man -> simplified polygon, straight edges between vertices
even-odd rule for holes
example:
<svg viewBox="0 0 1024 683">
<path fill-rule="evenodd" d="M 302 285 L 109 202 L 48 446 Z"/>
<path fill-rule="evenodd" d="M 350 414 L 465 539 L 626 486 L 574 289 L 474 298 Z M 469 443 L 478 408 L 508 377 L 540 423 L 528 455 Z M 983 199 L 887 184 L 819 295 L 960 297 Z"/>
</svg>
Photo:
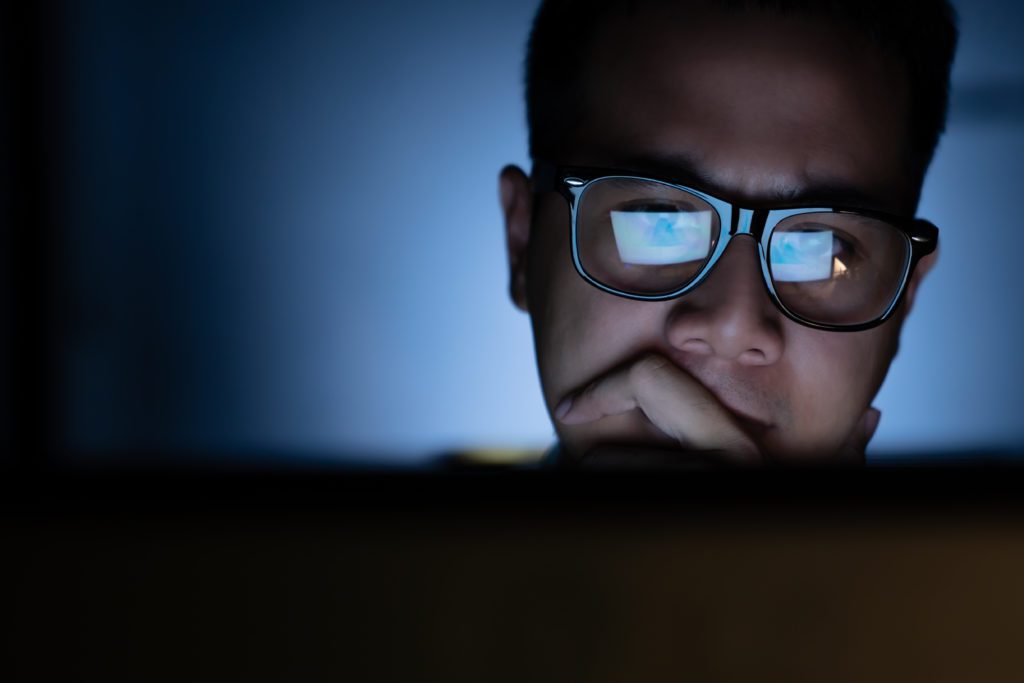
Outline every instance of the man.
<svg viewBox="0 0 1024 683">
<path fill-rule="evenodd" d="M 944 126 L 956 32 L 953 10 L 942 0 L 906 6 L 879 2 L 749 2 L 644 0 L 600 3 L 552 0 L 541 5 L 531 35 L 526 75 L 532 173 L 510 166 L 499 174 L 514 304 L 531 315 L 543 394 L 560 440 L 559 455 L 570 461 L 587 457 L 671 452 L 680 459 L 709 456 L 723 462 L 807 461 L 813 458 L 859 462 L 881 416 L 871 405 L 899 345 L 900 330 L 937 255 L 937 228 L 914 217 L 924 175 Z"/>
</svg>

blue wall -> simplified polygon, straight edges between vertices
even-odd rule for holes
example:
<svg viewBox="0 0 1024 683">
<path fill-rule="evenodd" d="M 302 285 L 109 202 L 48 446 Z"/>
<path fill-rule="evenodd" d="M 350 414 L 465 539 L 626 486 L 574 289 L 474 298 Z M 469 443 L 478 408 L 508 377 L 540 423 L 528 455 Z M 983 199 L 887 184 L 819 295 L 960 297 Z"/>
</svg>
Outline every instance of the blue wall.
<svg viewBox="0 0 1024 683">
<path fill-rule="evenodd" d="M 205 448 L 374 455 L 390 462 L 418 462 L 443 449 L 482 445 L 545 446 L 553 434 L 541 404 L 527 319 L 509 304 L 495 175 L 504 163 L 528 161 L 520 84 L 522 51 L 535 3 L 510 1 L 337 3 L 287 2 L 158 3 L 96 2 L 74 6 L 65 24 L 72 80 L 68 159 L 71 273 L 64 344 L 68 444 L 84 452 L 124 447 Z M 956 69 L 953 117 L 927 181 L 921 211 L 942 227 L 942 255 L 905 330 L 903 348 L 877 401 L 884 415 L 871 451 L 880 454 L 939 448 L 1024 446 L 1024 311 L 1015 282 L 1024 243 L 1016 218 L 1024 166 L 1024 45 L 1017 35 L 1024 13 L 1017 3 L 972 1 L 962 7 L 962 48 Z"/>
</svg>

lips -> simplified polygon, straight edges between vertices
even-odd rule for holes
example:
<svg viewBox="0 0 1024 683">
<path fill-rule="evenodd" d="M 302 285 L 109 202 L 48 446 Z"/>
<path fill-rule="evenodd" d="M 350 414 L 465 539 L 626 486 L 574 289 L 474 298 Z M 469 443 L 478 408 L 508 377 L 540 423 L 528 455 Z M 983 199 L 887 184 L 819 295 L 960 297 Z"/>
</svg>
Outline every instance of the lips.
<svg viewBox="0 0 1024 683">
<path fill-rule="evenodd" d="M 718 400 L 732 416 L 738 425 L 749 435 L 754 438 L 759 438 L 772 428 L 772 424 L 768 420 L 756 417 L 744 409 L 736 407 L 729 394 L 723 395 L 702 381 L 698 379 Z"/>
<path fill-rule="evenodd" d="M 697 378 L 733 416 L 738 422 L 753 429 L 768 429 L 770 425 L 769 421 L 756 416 L 750 411 L 738 406 L 731 398 L 728 394 L 724 395 Z"/>
</svg>

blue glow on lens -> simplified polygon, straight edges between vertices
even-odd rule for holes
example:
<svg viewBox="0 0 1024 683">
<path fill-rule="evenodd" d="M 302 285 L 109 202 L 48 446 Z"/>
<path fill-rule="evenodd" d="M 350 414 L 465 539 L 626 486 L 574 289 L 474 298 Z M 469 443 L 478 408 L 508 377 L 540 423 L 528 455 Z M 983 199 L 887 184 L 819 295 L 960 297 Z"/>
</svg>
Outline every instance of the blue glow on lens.
<svg viewBox="0 0 1024 683">
<path fill-rule="evenodd" d="M 773 278 L 777 281 L 792 282 L 801 282 L 827 280 L 832 276 L 833 231 L 825 231 L 789 232 L 779 232 L 772 235 L 770 255 Z"/>
<path fill-rule="evenodd" d="M 643 265 L 668 265 L 704 260 L 710 251 L 712 215 L 710 211 L 669 212 L 611 211 L 613 231 L 620 259 L 624 264 Z"/>
</svg>

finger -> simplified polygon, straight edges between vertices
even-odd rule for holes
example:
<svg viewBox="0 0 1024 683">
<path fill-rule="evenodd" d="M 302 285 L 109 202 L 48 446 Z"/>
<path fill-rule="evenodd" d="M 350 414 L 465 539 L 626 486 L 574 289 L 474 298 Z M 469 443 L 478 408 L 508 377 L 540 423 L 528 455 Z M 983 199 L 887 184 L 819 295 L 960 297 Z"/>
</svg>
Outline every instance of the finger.
<svg viewBox="0 0 1024 683">
<path fill-rule="evenodd" d="M 582 391 L 567 398 L 556 410 L 556 416 L 565 424 L 582 424 L 637 408 L 656 426 L 686 448 L 711 449 L 759 457 L 759 449 L 734 420 L 731 415 L 706 388 L 663 356 L 650 353 L 635 362 L 617 369 L 590 384 Z"/>
<path fill-rule="evenodd" d="M 638 407 L 637 401 L 631 384 L 629 365 L 609 373 L 588 385 L 582 390 L 566 397 L 555 409 L 556 418 L 568 425 L 592 422 L 607 416 L 616 415 L 630 411 Z"/>
</svg>

